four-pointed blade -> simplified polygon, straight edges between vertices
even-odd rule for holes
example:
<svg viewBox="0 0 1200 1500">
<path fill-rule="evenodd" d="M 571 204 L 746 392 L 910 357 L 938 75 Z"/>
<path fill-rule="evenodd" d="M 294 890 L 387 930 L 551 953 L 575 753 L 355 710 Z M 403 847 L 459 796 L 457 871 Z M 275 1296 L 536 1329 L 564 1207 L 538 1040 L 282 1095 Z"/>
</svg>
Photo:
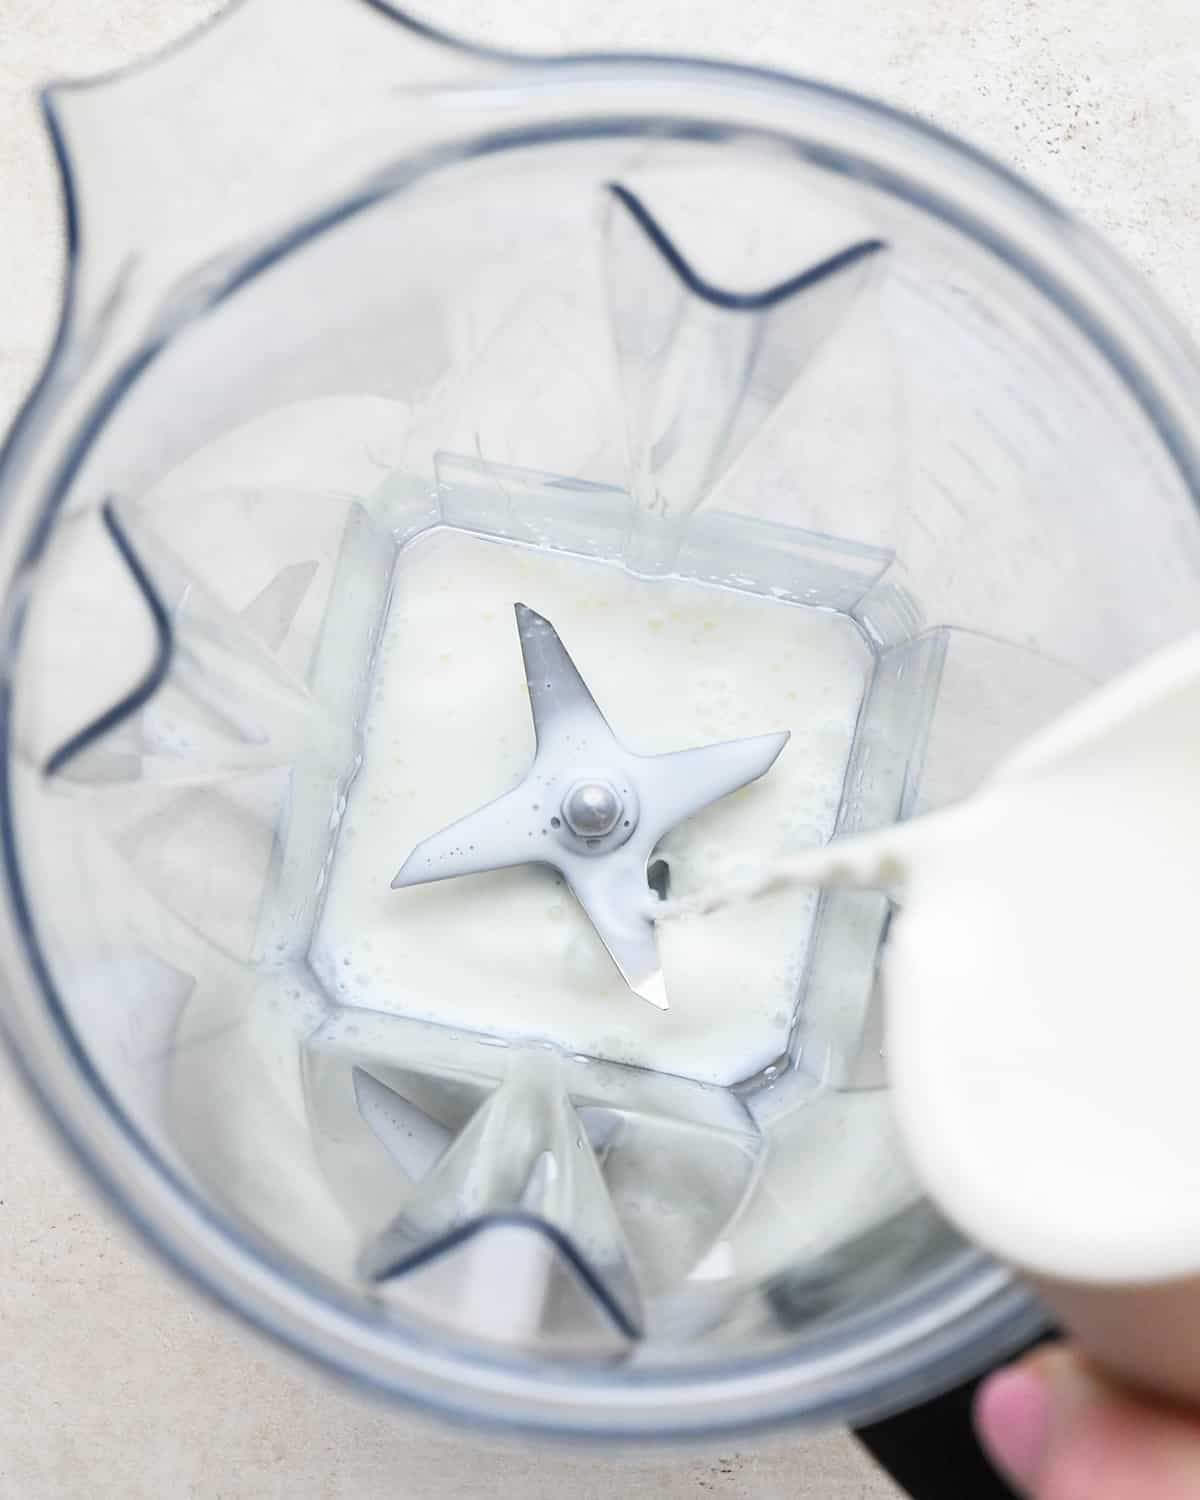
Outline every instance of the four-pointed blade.
<svg viewBox="0 0 1200 1500">
<path fill-rule="evenodd" d="M 539 756 L 546 751 L 575 753 L 576 760 L 610 747 L 612 732 L 553 626 L 544 617 L 520 602 L 514 605 Z"/>
<path fill-rule="evenodd" d="M 395 889 L 539 861 L 531 853 L 530 832 L 535 822 L 541 823 L 540 815 L 533 810 L 530 789 L 524 782 L 506 794 L 419 843 L 412 851 L 391 882 L 391 888 Z"/>
<path fill-rule="evenodd" d="M 653 922 L 646 911 L 648 889 L 645 874 L 646 862 L 644 845 L 635 850 L 625 850 L 609 859 L 574 863 L 565 871 L 572 890 L 627 984 L 637 995 L 663 1011 L 669 1008 Z"/>
<path fill-rule="evenodd" d="M 647 912 L 647 862 L 657 842 L 676 824 L 712 802 L 765 774 L 790 738 L 783 732 L 656 756 L 635 756 L 617 741 L 554 627 L 541 615 L 519 602 L 515 611 L 537 741 L 535 760 L 524 781 L 510 792 L 417 845 L 391 883 L 397 888 L 528 863 L 549 864 L 561 872 L 631 990 L 663 1011 L 668 1005 L 653 921 Z M 610 800 L 612 822 L 581 828 L 574 796 L 580 791 Z"/>
<path fill-rule="evenodd" d="M 680 822 L 723 797 L 760 778 L 773 766 L 791 736 L 788 730 L 643 758 L 637 766 L 643 805 L 643 824 L 653 831 L 653 843 Z"/>
</svg>

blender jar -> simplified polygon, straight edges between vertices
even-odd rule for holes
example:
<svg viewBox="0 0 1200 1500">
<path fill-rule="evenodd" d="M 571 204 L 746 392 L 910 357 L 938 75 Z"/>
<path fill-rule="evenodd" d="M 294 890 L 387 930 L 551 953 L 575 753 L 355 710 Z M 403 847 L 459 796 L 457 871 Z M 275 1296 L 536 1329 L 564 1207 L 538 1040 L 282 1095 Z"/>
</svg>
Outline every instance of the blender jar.
<svg viewBox="0 0 1200 1500">
<path fill-rule="evenodd" d="M 381 1390 L 482 1423 L 595 1438 L 708 1434 L 787 1419 L 865 1421 L 933 1395 L 1026 1340 L 1041 1324 L 1037 1305 L 1006 1271 L 960 1241 L 919 1193 L 890 1118 L 876 971 L 890 910 L 881 894 L 782 895 L 697 937 L 658 936 L 672 1009 L 649 1016 L 556 876 L 541 864 L 390 891 L 408 849 L 523 776 L 534 747 L 512 603 L 546 613 L 623 743 L 650 754 L 772 729 L 792 733 L 776 768 L 663 837 L 646 882 L 687 894 L 716 866 L 886 824 L 963 796 L 1010 746 L 1101 680 L 1200 622 L 1193 354 L 1135 278 L 1055 206 L 962 144 L 869 101 L 779 74 L 654 57 L 522 60 L 460 47 L 369 0 L 247 0 L 151 65 L 46 93 L 71 230 L 69 288 L 53 354 L 2 452 L 0 566 L 6 604 L 3 785 L 5 1026 L 35 1088 L 89 1170 L 154 1245 L 219 1298 L 289 1344 Z"/>
</svg>

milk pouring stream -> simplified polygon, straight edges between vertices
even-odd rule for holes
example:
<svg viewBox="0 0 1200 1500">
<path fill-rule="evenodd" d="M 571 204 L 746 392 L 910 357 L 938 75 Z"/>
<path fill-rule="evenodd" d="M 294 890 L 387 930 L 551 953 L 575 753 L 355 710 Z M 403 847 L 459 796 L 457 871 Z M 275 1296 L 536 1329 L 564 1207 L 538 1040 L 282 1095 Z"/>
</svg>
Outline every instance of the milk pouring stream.
<svg viewBox="0 0 1200 1500">
<path fill-rule="evenodd" d="M 851 885 L 890 889 L 900 902 L 883 961 L 890 1067 L 899 1124 L 919 1175 L 939 1206 L 971 1237 L 1029 1273 L 1093 1352 L 1121 1373 L 1183 1399 L 1200 1400 L 1200 1137 L 1195 1074 L 1200 1048 L 1200 952 L 1195 933 L 1200 881 L 1200 639 L 1192 637 L 1158 655 L 1089 698 L 1012 754 L 972 798 L 948 811 L 767 866 L 738 885 L 661 906 L 658 920 L 755 896 L 783 885 Z"/>
</svg>

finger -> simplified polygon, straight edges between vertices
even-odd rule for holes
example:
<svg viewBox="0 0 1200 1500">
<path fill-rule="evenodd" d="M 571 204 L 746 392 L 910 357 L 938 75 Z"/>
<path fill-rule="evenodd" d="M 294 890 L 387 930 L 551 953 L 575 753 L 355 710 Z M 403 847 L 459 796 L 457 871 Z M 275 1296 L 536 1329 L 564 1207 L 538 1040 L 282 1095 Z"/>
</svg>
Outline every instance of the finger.
<svg viewBox="0 0 1200 1500">
<path fill-rule="evenodd" d="M 1200 1416 L 1148 1405 L 1106 1383 L 1069 1349 L 1055 1347 L 991 1377 L 980 1390 L 974 1416 L 981 1443 L 996 1467 L 1030 1500 L 1193 1500 L 1200 1495 Z"/>
</svg>

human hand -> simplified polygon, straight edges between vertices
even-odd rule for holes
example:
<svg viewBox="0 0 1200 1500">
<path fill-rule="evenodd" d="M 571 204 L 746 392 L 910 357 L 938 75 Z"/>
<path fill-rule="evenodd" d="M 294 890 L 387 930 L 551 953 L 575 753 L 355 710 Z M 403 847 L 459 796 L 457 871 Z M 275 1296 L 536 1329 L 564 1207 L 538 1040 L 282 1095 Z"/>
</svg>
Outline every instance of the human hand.
<svg viewBox="0 0 1200 1500">
<path fill-rule="evenodd" d="M 1067 1345 L 1046 1348 L 991 1376 L 981 1387 L 974 1407 L 975 1425 L 983 1448 L 997 1468 L 1028 1500 L 1200 1500 L 1200 1414 L 1153 1405 L 1108 1383 Z"/>
</svg>

